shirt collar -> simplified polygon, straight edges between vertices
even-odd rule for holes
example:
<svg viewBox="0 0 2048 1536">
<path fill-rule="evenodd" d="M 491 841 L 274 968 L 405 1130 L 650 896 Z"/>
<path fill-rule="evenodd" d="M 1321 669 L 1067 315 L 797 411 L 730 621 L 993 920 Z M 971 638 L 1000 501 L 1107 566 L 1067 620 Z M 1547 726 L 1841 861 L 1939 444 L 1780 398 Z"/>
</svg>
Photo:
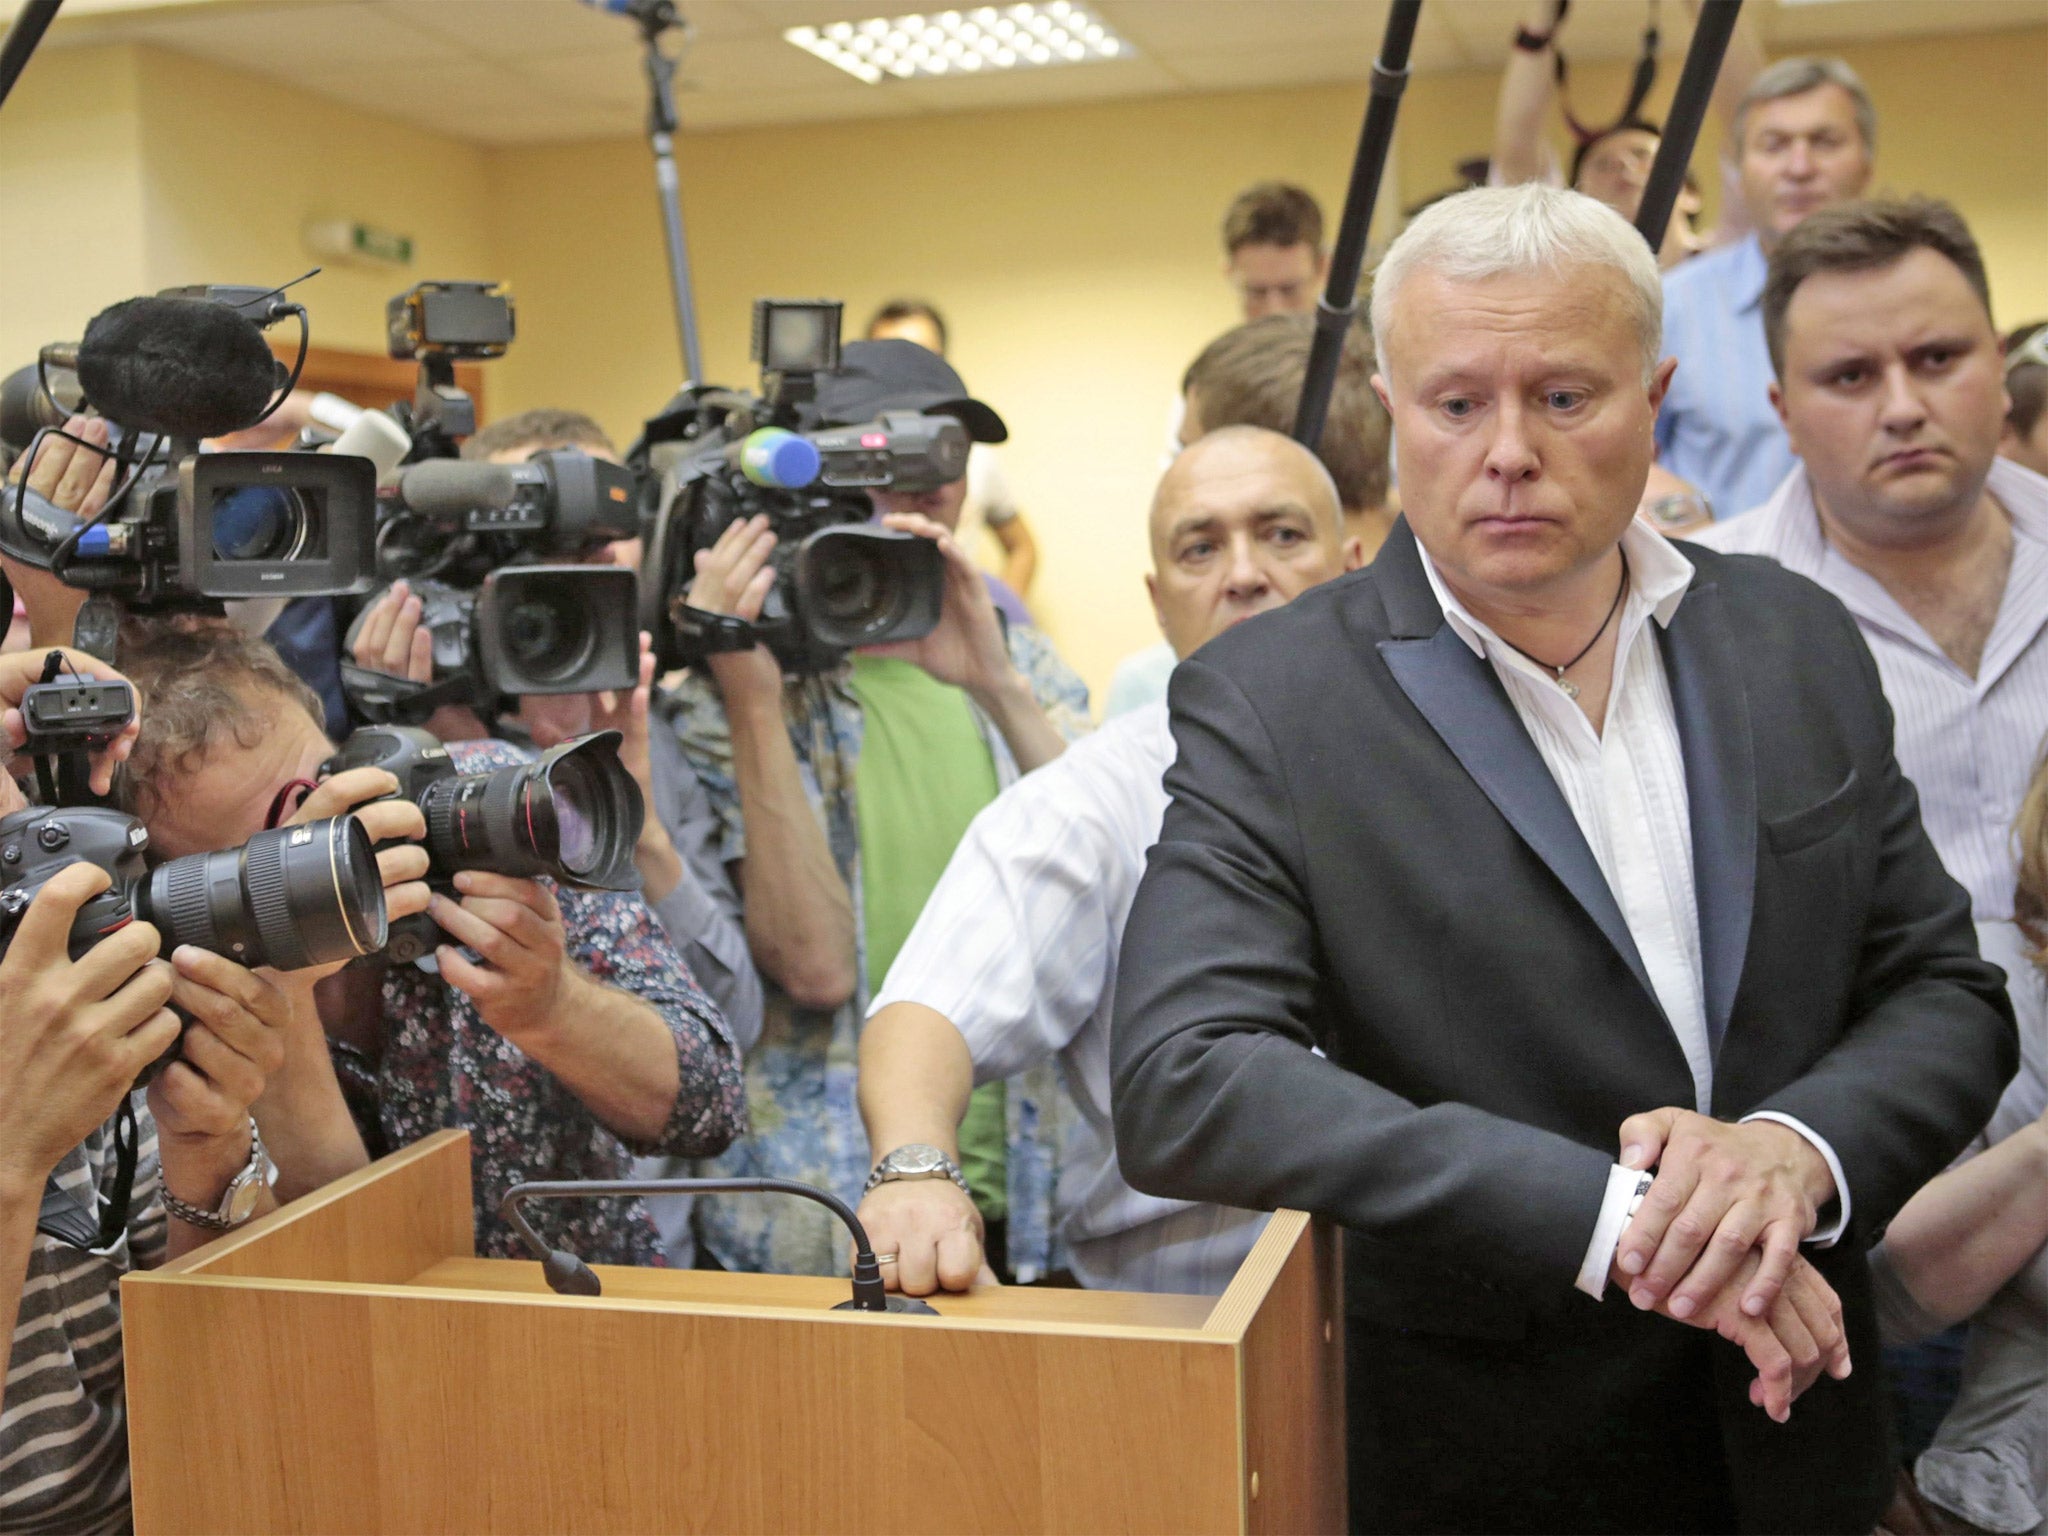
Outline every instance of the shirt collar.
<svg viewBox="0 0 2048 1536">
<path fill-rule="evenodd" d="M 1830 555 L 1806 466 L 1797 464 L 1767 502 L 1748 515 L 1759 519 L 1761 540 L 1755 548 L 1797 573 L 1817 579 Z M 1994 458 L 1985 486 L 2010 517 L 2016 536 L 2048 547 L 2048 480 L 2002 457 Z"/>
<path fill-rule="evenodd" d="M 1695 574 L 1693 564 L 1659 533 L 1633 518 L 1621 537 L 1620 545 L 1627 558 L 1631 585 L 1630 606 L 1645 606 L 1658 624 L 1667 628 Z M 1429 552 L 1418 539 L 1417 544 L 1425 575 L 1451 629 L 1479 658 L 1486 659 L 1488 640 L 1499 642 L 1496 632 L 1472 615 L 1445 584 Z"/>
<path fill-rule="evenodd" d="M 1762 249 L 1759 235 L 1753 232 L 1734 248 L 1730 260 L 1739 309 L 1744 312 L 1755 311 L 1759 306 L 1768 273 L 1768 263 Z"/>
</svg>

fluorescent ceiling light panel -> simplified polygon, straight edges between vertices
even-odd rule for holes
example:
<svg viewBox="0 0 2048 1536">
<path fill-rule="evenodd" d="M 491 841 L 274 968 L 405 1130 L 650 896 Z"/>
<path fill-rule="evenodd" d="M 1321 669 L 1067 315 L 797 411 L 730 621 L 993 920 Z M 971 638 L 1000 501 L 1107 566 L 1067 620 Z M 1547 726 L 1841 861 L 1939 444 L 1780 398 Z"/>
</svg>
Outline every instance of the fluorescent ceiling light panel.
<svg viewBox="0 0 2048 1536">
<path fill-rule="evenodd" d="M 870 85 L 892 78 L 942 77 L 1092 62 L 1130 56 L 1136 51 L 1083 5 L 1069 0 L 1048 0 L 943 12 L 795 27 L 783 32 L 786 40 Z"/>
</svg>

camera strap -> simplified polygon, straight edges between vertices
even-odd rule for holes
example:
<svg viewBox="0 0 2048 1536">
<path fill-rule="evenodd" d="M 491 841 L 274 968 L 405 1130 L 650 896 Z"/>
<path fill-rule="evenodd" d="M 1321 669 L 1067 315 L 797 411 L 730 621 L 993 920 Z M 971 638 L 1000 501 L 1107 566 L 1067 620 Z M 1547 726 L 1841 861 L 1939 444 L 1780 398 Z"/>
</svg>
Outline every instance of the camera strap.
<svg viewBox="0 0 2048 1536">
<path fill-rule="evenodd" d="M 124 1096 L 113 1122 L 115 1177 L 111 1193 L 100 1193 L 96 1187 L 87 1195 L 72 1194 L 56 1184 L 54 1175 L 46 1183 L 36 1227 L 38 1233 L 75 1248 L 98 1253 L 111 1249 L 126 1231 L 131 1206 L 138 1151 L 139 1134 L 132 1096 Z M 97 1217 L 92 1212 L 96 1200 Z"/>
<path fill-rule="evenodd" d="M 703 655 L 748 651 L 762 642 L 753 622 L 732 615 L 715 613 L 679 602 L 672 610 L 672 616 L 685 649 Z"/>
</svg>

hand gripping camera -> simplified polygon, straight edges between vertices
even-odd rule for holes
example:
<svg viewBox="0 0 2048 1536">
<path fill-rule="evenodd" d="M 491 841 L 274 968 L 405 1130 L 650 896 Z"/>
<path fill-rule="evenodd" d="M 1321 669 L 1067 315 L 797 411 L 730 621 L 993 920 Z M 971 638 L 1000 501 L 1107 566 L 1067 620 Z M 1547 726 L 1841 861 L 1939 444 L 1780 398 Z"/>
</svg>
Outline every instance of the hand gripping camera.
<svg viewBox="0 0 2048 1536">
<path fill-rule="evenodd" d="M 148 864 L 148 834 L 140 820 L 107 806 L 68 803 L 24 809 L 0 820 L 0 954 L 4 952 L 37 893 L 61 870 L 83 860 L 108 871 L 112 884 L 79 910 L 70 934 L 69 953 L 76 960 L 102 939 L 140 919 L 159 928 L 164 956 L 187 943 L 247 965 L 292 970 L 353 958 L 382 949 L 388 929 L 382 879 L 367 835 L 352 815 L 260 832 L 240 847 Z M 39 778 L 68 787 L 67 801 L 83 795 L 85 752 L 108 745 L 133 718 L 133 694 L 126 682 L 50 681 L 30 686 L 23 700 L 27 753 L 37 759 Z"/>
<path fill-rule="evenodd" d="M 633 856 L 645 812 L 639 788 L 619 758 L 620 732 L 600 731 L 551 748 L 532 761 L 469 774 L 459 773 L 446 747 L 424 729 L 373 725 L 354 732 L 321 768 L 321 777 L 360 767 L 381 767 L 399 779 L 397 798 L 417 803 L 425 817 L 430 887 L 452 896 L 455 872 L 477 870 L 524 878 L 543 875 L 574 889 L 632 891 L 641 887 Z M 397 964 L 415 962 L 444 940 L 443 930 L 424 913 L 392 922 L 386 957 Z"/>
</svg>

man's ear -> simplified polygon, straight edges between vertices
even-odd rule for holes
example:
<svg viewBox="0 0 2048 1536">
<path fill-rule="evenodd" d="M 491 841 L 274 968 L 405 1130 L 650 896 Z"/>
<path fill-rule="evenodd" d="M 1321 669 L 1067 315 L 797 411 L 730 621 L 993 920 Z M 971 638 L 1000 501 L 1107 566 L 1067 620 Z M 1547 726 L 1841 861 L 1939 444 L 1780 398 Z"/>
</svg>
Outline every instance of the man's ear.
<svg viewBox="0 0 2048 1536">
<path fill-rule="evenodd" d="M 1391 399 L 1388 386 L 1383 376 L 1376 371 L 1371 376 L 1369 381 L 1372 389 L 1382 406 L 1391 417 L 1392 411 Z"/>
<path fill-rule="evenodd" d="M 1150 571 L 1144 574 L 1145 587 L 1155 615 L 1155 620 L 1163 637 L 1166 633 L 1166 626 L 1160 603 L 1156 575 Z"/>
<path fill-rule="evenodd" d="M 1678 360 L 1674 357 L 1667 357 L 1660 362 L 1653 376 L 1649 393 L 1649 403 L 1653 412 L 1660 410 L 1678 366 Z"/>
<path fill-rule="evenodd" d="M 1362 567 L 1365 563 L 1365 551 L 1362 539 L 1354 535 L 1346 537 L 1341 546 L 1342 561 L 1344 570 L 1353 571 Z"/>
</svg>

